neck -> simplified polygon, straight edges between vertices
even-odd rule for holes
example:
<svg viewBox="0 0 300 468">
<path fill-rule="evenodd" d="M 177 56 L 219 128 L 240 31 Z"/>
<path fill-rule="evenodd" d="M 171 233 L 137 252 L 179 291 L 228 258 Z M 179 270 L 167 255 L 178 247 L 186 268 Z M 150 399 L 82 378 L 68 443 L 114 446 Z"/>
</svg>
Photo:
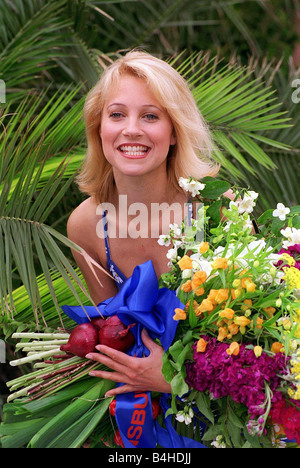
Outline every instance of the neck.
<svg viewBox="0 0 300 468">
<path fill-rule="evenodd" d="M 149 174 L 142 176 L 125 176 L 123 175 L 119 177 L 115 173 L 116 191 L 116 195 L 117 199 L 121 195 L 126 195 L 127 199 L 128 205 L 138 202 L 149 206 L 153 203 L 159 203 L 166 202 L 170 197 L 170 189 L 168 181 L 167 173 L 162 174 L 155 174 L 153 177 Z"/>
</svg>

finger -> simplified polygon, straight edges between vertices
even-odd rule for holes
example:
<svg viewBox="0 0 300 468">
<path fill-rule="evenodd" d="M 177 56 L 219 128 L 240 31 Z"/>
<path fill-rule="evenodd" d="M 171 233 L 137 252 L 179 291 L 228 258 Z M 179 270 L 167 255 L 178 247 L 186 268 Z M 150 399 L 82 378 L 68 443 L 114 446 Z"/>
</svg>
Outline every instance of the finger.
<svg viewBox="0 0 300 468">
<path fill-rule="evenodd" d="M 127 367 L 113 360 L 109 357 L 103 354 L 97 353 L 89 353 L 85 358 L 90 359 L 101 363 L 113 370 L 120 372 L 118 373 L 124 373 L 125 375 Z"/>
<path fill-rule="evenodd" d="M 91 376 L 109 380 L 119 383 L 128 383 L 128 380 L 126 376 L 117 372 L 101 371 L 92 371 L 88 373 Z"/>
<path fill-rule="evenodd" d="M 97 350 L 111 358 L 114 361 L 124 365 L 127 367 L 131 367 L 134 363 L 136 358 L 130 356 L 125 353 L 104 345 L 97 345 L 96 348 Z"/>
<path fill-rule="evenodd" d="M 144 390 L 135 386 L 131 385 L 127 384 L 129 385 L 123 385 L 110 390 L 105 394 L 105 397 L 109 397 L 123 394 L 131 392 L 141 391 L 145 391 Z"/>
</svg>

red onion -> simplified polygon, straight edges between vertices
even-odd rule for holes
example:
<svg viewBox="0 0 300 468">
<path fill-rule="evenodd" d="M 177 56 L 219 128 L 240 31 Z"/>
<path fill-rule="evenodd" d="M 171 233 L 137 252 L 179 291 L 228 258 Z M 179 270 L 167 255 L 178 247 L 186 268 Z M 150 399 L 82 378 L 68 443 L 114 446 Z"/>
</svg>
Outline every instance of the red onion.
<svg viewBox="0 0 300 468">
<path fill-rule="evenodd" d="M 136 324 L 130 324 L 127 328 L 116 315 L 107 318 L 102 328 L 99 331 L 99 338 L 100 344 L 105 345 L 117 350 L 125 352 L 133 345 L 135 340 L 130 328 Z"/>
<path fill-rule="evenodd" d="M 83 358 L 90 352 L 95 352 L 95 345 L 99 344 L 98 337 L 98 330 L 92 323 L 88 322 L 89 323 L 84 323 L 77 326 L 75 328 L 71 333 L 67 345 L 61 345 L 60 349 L 65 352 L 70 353 Z"/>
<path fill-rule="evenodd" d="M 106 320 L 106 319 L 101 317 L 91 318 L 91 323 L 98 329 L 102 328 L 102 327 L 104 324 Z"/>
</svg>

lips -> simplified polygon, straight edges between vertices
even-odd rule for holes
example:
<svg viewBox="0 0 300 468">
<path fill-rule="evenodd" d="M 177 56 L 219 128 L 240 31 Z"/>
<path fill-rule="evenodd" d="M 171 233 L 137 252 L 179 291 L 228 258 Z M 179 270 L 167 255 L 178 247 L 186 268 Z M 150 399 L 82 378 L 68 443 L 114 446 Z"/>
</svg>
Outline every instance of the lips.
<svg viewBox="0 0 300 468">
<path fill-rule="evenodd" d="M 150 151 L 150 147 L 144 145 L 136 144 L 125 144 L 119 146 L 118 149 L 124 156 L 134 158 L 138 158 L 145 157 L 148 153 Z"/>
</svg>

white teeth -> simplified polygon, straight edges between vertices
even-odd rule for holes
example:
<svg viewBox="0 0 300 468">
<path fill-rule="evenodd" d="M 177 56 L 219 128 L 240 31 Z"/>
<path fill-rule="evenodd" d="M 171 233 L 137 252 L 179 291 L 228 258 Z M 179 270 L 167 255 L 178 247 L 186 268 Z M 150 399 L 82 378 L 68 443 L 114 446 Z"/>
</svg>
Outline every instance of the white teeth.
<svg viewBox="0 0 300 468">
<path fill-rule="evenodd" d="M 147 152 L 148 148 L 149 147 L 143 146 L 135 146 L 123 145 L 125 146 L 120 146 L 120 150 L 123 152 L 127 152 L 125 153 L 131 155 L 136 155 L 140 156 Z"/>
</svg>

